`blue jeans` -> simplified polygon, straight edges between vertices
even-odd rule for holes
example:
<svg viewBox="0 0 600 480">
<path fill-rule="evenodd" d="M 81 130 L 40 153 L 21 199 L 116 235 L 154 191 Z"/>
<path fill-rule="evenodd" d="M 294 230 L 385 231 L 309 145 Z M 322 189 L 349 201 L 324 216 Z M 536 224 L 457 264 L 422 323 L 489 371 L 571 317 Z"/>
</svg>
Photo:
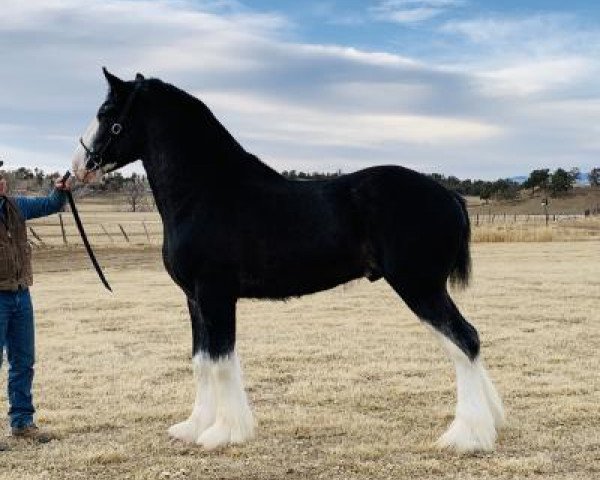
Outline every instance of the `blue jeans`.
<svg viewBox="0 0 600 480">
<path fill-rule="evenodd" d="M 35 356 L 34 341 L 34 324 L 33 311 L 30 294 L 28 288 L 16 291 L 0 291 L 0 368 L 2 364 L 3 350 L 6 349 L 9 366 L 8 377 L 8 395 L 10 407 L 9 412 L 11 428 L 20 428 L 33 423 L 34 408 L 32 402 L 32 385 L 34 373 L 34 360 Z"/>
</svg>

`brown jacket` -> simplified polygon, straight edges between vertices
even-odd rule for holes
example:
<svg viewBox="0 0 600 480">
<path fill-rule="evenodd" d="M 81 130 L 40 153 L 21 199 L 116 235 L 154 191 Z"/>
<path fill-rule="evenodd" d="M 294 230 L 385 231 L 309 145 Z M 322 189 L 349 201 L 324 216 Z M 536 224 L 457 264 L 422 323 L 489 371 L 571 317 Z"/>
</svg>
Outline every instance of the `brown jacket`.
<svg viewBox="0 0 600 480">
<path fill-rule="evenodd" d="M 33 284 L 33 280 L 31 256 L 31 247 L 27 239 L 27 233 L 25 221 L 14 201 L 8 197 L 0 197 L 4 198 L 3 219 L 0 223 L 0 290 L 9 290 L 13 291 L 22 288 L 26 288 Z"/>
</svg>

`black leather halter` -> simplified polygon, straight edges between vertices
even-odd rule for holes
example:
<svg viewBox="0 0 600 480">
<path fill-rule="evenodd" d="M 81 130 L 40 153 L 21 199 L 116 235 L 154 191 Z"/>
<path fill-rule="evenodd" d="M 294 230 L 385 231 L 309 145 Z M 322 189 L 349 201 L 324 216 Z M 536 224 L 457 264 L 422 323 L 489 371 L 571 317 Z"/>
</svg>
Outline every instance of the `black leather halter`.
<svg viewBox="0 0 600 480">
<path fill-rule="evenodd" d="M 133 102 L 141 85 L 141 80 L 136 80 L 133 91 L 129 95 L 119 117 L 112 125 L 110 129 L 110 135 L 104 145 L 96 151 L 93 150 L 84 143 L 82 137 L 80 137 L 79 142 L 85 151 L 86 157 L 86 171 L 96 171 L 104 167 L 104 160 L 103 156 L 106 151 L 112 142 L 123 130 L 123 124 L 127 118 L 133 104 Z M 90 167 L 87 166 L 91 163 Z"/>
</svg>

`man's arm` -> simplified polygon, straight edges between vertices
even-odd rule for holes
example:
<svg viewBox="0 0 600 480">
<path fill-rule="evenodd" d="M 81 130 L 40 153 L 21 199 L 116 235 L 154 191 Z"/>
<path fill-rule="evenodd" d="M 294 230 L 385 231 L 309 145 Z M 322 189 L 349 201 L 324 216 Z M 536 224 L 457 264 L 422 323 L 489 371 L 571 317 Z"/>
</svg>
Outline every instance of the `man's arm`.
<svg viewBox="0 0 600 480">
<path fill-rule="evenodd" d="M 58 189 L 54 189 L 50 195 L 46 197 L 15 197 L 14 200 L 25 220 L 47 216 L 59 212 L 65 203 L 67 199 L 66 193 L 62 190 Z"/>
</svg>

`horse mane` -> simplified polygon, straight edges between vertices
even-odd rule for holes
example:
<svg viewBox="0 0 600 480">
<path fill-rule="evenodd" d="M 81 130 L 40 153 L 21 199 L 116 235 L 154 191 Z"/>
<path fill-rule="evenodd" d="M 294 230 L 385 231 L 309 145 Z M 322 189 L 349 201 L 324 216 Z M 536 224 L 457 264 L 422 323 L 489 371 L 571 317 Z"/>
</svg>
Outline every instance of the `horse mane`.
<svg viewBox="0 0 600 480">
<path fill-rule="evenodd" d="M 214 138 L 218 139 L 219 145 L 227 152 L 229 157 L 235 159 L 244 172 L 246 178 L 254 174 L 259 178 L 286 180 L 281 174 L 263 162 L 255 155 L 246 151 L 216 117 L 203 101 L 171 84 L 167 83 L 155 78 L 145 80 L 150 90 L 157 92 L 167 97 L 170 103 L 175 99 L 176 108 L 182 108 L 186 113 L 194 118 L 202 129 L 212 129 Z"/>
</svg>

